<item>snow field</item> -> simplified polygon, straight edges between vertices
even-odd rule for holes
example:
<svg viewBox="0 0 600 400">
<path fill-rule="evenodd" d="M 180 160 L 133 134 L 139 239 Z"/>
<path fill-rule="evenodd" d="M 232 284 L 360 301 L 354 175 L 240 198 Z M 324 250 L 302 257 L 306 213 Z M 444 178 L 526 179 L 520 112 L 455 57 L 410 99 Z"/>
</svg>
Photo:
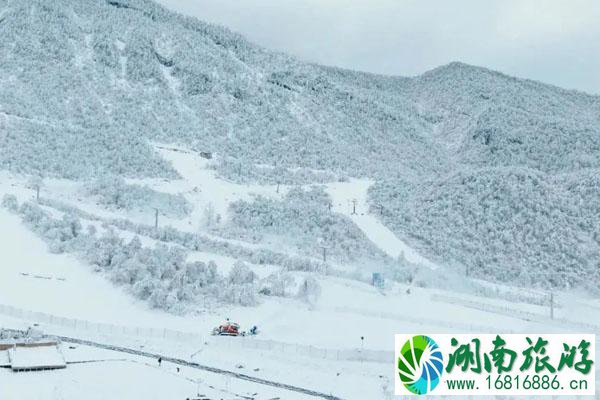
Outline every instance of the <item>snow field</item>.
<svg viewBox="0 0 600 400">
<path fill-rule="evenodd" d="M 508 307 L 503 299 L 391 283 L 382 291 L 360 282 L 331 276 L 316 276 L 323 290 L 317 304 L 308 305 L 291 298 L 261 298 L 261 304 L 252 308 L 225 306 L 194 315 L 178 316 L 152 309 L 112 284 L 70 255 L 48 253 L 46 244 L 24 227 L 18 217 L 0 209 L 0 252 L 5 260 L 0 271 L 0 304 L 53 316 L 53 323 L 41 322 L 29 313 L 23 320 L 0 315 L 0 326 L 25 328 L 36 322 L 45 332 L 103 340 L 116 344 L 153 349 L 157 352 L 194 359 L 200 356 L 203 362 L 226 369 L 242 365 L 244 369 L 270 379 L 331 392 L 346 399 L 383 398 L 392 390 L 388 381 L 393 363 L 367 363 L 359 359 L 336 361 L 323 357 L 311 357 L 298 350 L 293 356 L 281 349 L 296 345 L 301 349 L 311 346 L 328 351 L 393 351 L 393 333 L 400 332 L 496 332 L 500 326 L 504 332 L 564 332 L 574 330 L 572 322 L 583 324 L 591 320 L 600 320 L 600 308 L 594 301 L 566 293 L 556 295 L 560 305 L 555 309 L 557 321 L 548 321 L 545 306 L 514 302 Z M 223 216 L 229 202 L 258 193 L 268 196 L 279 196 L 272 187 L 235 185 L 215 178 L 214 171 L 206 169 L 206 161 L 191 153 L 160 149 L 161 154 L 172 162 L 184 179 L 170 182 L 146 181 L 153 189 L 175 194 L 182 192 L 195 207 L 190 218 L 179 220 L 162 218 L 161 222 L 192 233 L 200 230 L 204 209 L 210 202 Z M 394 258 L 402 253 L 407 260 L 433 269 L 440 268 L 408 247 L 368 213 L 366 201 L 367 180 L 327 185 L 334 202 L 334 211 L 347 215 L 382 250 Z M 149 224 L 153 223 L 153 216 L 142 216 L 103 209 L 81 197 L 77 185 L 67 181 L 50 180 L 42 193 L 44 197 L 65 202 L 92 215 L 108 218 L 126 218 Z M 262 348 L 241 345 L 237 339 L 208 337 L 208 332 L 226 317 L 239 322 L 244 326 L 258 325 L 261 332 L 255 343 L 270 342 Z M 53 386 L 42 378 L 39 385 L 48 393 L 56 393 L 54 398 L 73 398 L 87 388 L 96 387 L 86 380 L 87 371 L 107 370 L 99 364 L 88 369 L 74 370 L 72 378 L 80 383 L 66 389 L 71 372 L 67 371 L 63 383 Z M 121 390 L 133 398 L 155 398 L 149 392 L 131 393 L 118 384 L 131 368 L 132 381 L 146 377 L 153 381 L 164 379 L 139 364 L 121 361 L 108 375 L 115 375 L 115 395 Z M 0 194 L 13 193 L 22 201 L 32 198 L 35 193 L 24 184 L 24 178 L 0 172 Z M 220 270 L 227 272 L 235 261 L 232 257 L 206 252 L 190 252 L 188 260 L 216 261 Z M 173 393 L 190 393 L 190 381 L 166 377 L 164 382 L 173 382 Z M 158 337 L 164 328 L 189 335 L 191 340 L 182 341 Z M 261 277 L 276 270 L 277 266 L 250 266 Z M 257 247 L 253 243 L 220 238 L 224 241 L 249 247 Z M 142 334 L 126 335 L 126 328 L 141 328 Z M 239 390 L 238 382 L 220 383 L 220 388 L 234 387 Z M 156 240 L 142 236 L 143 245 L 154 245 Z M 94 324 L 115 327 L 111 330 L 93 329 Z M 144 336 L 144 328 L 156 330 L 159 334 Z M 100 229 L 104 229 L 99 221 L 83 221 Z M 357 215 L 352 214 L 352 199 L 357 199 Z M 21 377 L 7 379 L 18 388 Z M 85 322 L 76 327 L 68 322 L 73 319 Z M 118 231 L 123 237 L 132 238 L 132 232 Z M 26 394 L 36 399 L 41 391 Z M 292 273 L 298 280 L 306 274 Z"/>
</svg>

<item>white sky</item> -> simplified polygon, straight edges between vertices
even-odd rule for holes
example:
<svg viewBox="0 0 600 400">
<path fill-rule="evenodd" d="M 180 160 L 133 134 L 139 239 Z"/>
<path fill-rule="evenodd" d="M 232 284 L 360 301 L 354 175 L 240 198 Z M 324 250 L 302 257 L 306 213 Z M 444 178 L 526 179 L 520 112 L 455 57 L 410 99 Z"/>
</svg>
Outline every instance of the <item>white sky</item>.
<svg viewBox="0 0 600 400">
<path fill-rule="evenodd" d="M 206 21 L 219 23 L 243 34 L 252 41 L 266 47 L 284 51 L 305 60 L 353 69 L 393 75 L 415 75 L 452 61 L 460 61 L 501 71 L 516 76 L 534 79 L 564 87 L 600 94 L 600 0 L 157 0 L 170 8 Z"/>
</svg>

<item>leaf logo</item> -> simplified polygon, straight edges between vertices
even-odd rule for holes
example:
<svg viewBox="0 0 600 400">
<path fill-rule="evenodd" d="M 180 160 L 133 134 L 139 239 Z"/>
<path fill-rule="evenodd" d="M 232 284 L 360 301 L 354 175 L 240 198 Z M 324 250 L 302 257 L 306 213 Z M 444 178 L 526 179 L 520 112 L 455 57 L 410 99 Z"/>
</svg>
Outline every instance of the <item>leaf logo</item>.
<svg viewBox="0 0 600 400">
<path fill-rule="evenodd" d="M 412 337 L 403 345 L 398 358 L 398 372 L 401 381 L 408 390 L 412 393 L 421 395 L 429 393 L 439 384 L 443 370 L 443 355 L 436 342 L 427 336 L 422 335 Z"/>
</svg>

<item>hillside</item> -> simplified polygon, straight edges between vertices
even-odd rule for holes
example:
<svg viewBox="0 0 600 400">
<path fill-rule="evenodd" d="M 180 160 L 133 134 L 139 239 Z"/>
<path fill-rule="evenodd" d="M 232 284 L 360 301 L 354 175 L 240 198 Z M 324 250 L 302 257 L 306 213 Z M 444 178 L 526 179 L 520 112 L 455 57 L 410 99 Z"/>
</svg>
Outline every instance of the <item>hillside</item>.
<svg viewBox="0 0 600 400">
<path fill-rule="evenodd" d="M 154 143 L 173 143 L 191 150 L 215 152 L 213 167 L 221 178 L 245 184 L 311 184 L 365 177 L 378 183 L 370 192 L 373 210 L 386 208 L 381 220 L 398 235 L 443 265 L 461 265 L 477 276 L 523 283 L 542 275 L 542 284 L 572 286 L 597 277 L 600 246 L 596 224 L 600 188 L 594 175 L 600 166 L 600 98 L 454 62 L 413 78 L 379 76 L 311 64 L 256 46 L 229 30 L 170 12 L 150 0 L 81 0 L 33 1 L 0 0 L 0 168 L 13 172 L 84 181 L 107 177 L 179 179 L 178 171 L 155 151 Z M 249 224 L 260 235 L 272 235 L 272 229 Z M 321 232 L 302 225 L 303 232 L 320 236 Z M 302 242 L 315 244 L 317 237 L 306 237 Z M 352 241 L 360 237 L 351 228 Z"/>
<path fill-rule="evenodd" d="M 302 63 L 284 55 L 269 52 L 247 42 L 241 37 L 224 29 L 170 13 L 150 1 L 61 0 L 56 2 L 35 1 L 25 2 L 3 0 L 0 33 L 4 39 L 0 48 L 2 58 L 0 100 L 4 134 L 0 161 L 10 169 L 78 178 L 108 172 L 134 176 L 172 176 L 173 171 L 151 153 L 146 143 L 148 139 L 186 144 L 202 150 L 209 150 L 247 162 L 373 173 L 383 170 L 382 163 L 367 163 L 376 154 L 390 163 L 409 142 L 415 157 L 424 158 L 432 146 L 420 133 L 428 127 L 414 113 L 412 104 L 392 90 L 404 80 L 335 70 Z"/>
<path fill-rule="evenodd" d="M 562 287 L 584 286 L 597 291 L 596 284 L 600 279 L 600 266 L 597 261 L 600 250 L 600 236 L 594 222 L 598 214 L 598 191 L 597 178 L 578 178 L 575 183 L 569 177 L 560 179 L 531 169 L 502 167 L 460 172 L 448 177 L 446 181 L 414 184 L 397 181 L 378 182 L 370 191 L 372 201 L 388 205 L 382 218 L 384 222 L 402 236 L 405 231 L 412 244 L 422 250 L 432 252 L 442 265 L 460 265 L 459 272 L 478 277 L 537 287 L 555 286 Z"/>
<path fill-rule="evenodd" d="M 264 297 L 257 307 L 220 307 L 205 313 L 180 316 L 164 313 L 134 299 L 120 288 L 114 286 L 70 255 L 49 253 L 44 242 L 28 231 L 18 218 L 0 207 L 0 251 L 12 261 L 0 269 L 0 327 L 26 329 L 34 323 L 46 333 L 133 349 L 127 352 L 96 348 L 65 340 L 63 350 L 68 368 L 58 371 L 15 373 L 5 367 L 0 369 L 3 392 L 11 399 L 103 399 L 114 394 L 114 398 L 140 399 L 186 397 L 201 391 L 215 399 L 252 398 L 263 400 L 278 398 L 305 400 L 316 398 L 261 384 L 248 384 L 230 376 L 189 369 L 165 362 L 158 369 L 156 359 L 136 355 L 136 350 L 160 354 L 272 381 L 280 382 L 331 394 L 347 400 L 393 398 L 389 367 L 392 351 L 389 338 L 399 329 L 456 332 L 496 332 L 499 325 L 507 332 L 517 331 L 569 333 L 587 329 L 598 332 L 595 322 L 600 315 L 599 301 L 561 292 L 555 321 L 550 319 L 544 293 L 493 285 L 488 292 L 467 294 L 395 283 L 382 293 L 369 285 L 355 281 L 327 276 L 317 276 L 324 291 L 315 308 L 308 309 L 303 302 L 290 298 Z M 241 338 L 213 337 L 208 332 L 226 316 L 245 326 L 259 324 L 260 336 Z M 322 330 L 324 325 L 333 325 L 338 329 Z M 363 349 L 360 342 L 362 334 L 366 338 Z M 596 373 L 596 386 L 600 381 L 600 376 Z M 495 298 L 500 294 L 507 298 Z"/>
<path fill-rule="evenodd" d="M 415 102 L 421 113 L 434 123 L 437 142 L 450 150 L 452 159 L 458 162 L 483 166 L 501 166 L 520 165 L 548 172 L 561 172 L 574 169 L 598 167 L 600 146 L 600 97 L 562 89 L 537 82 L 515 78 L 496 72 L 460 63 L 453 63 L 428 72 L 416 78 L 410 84 L 409 95 Z"/>
</svg>

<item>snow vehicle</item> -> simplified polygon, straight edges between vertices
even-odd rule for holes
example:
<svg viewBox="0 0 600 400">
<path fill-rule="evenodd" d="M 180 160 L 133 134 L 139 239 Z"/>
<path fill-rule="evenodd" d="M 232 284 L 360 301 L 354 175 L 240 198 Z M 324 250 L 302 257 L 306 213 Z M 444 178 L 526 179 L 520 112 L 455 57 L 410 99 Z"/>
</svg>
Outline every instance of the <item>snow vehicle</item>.
<svg viewBox="0 0 600 400">
<path fill-rule="evenodd" d="M 229 321 L 217 327 L 215 327 L 212 332 L 213 335 L 230 336 L 237 336 L 241 335 L 240 328 L 239 324 L 230 322 Z"/>
</svg>

